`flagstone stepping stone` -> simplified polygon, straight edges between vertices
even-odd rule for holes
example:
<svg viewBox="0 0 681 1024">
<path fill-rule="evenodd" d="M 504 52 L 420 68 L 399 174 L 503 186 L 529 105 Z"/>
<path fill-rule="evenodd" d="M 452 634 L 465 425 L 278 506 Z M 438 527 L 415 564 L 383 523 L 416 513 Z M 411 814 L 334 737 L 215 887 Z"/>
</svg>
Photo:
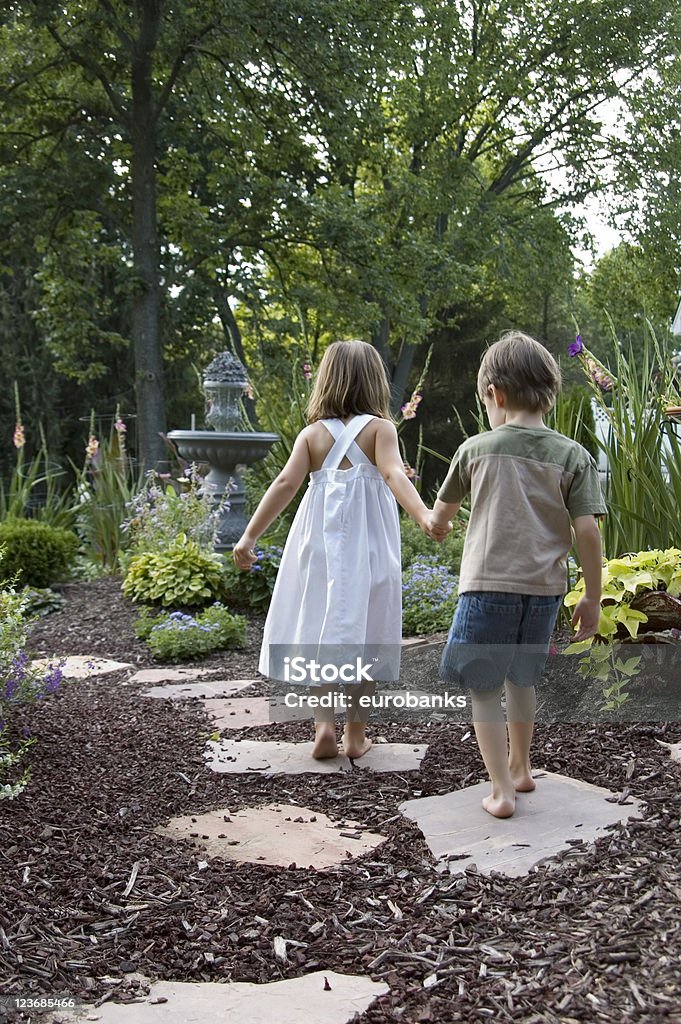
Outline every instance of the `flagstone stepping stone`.
<svg viewBox="0 0 681 1024">
<path fill-rule="evenodd" d="M 246 680 L 224 680 L 187 682 L 156 686 L 144 692 L 143 696 L 152 698 L 169 699 L 208 698 L 225 697 L 235 694 L 253 684 L 256 680 L 248 679 Z"/>
<path fill-rule="evenodd" d="M 50 665 L 56 666 L 63 660 L 62 673 L 65 678 L 73 679 L 84 678 L 111 673 L 134 667 L 129 663 L 123 663 L 111 660 L 87 656 L 69 656 L 64 659 L 56 657 L 39 659 L 32 661 L 32 667 L 39 671 L 47 671 Z"/>
<path fill-rule="evenodd" d="M 239 729 L 250 726 L 252 727 L 270 724 L 270 710 L 269 701 L 261 696 L 253 698 L 212 698 L 204 700 L 204 707 L 214 720 L 219 729 Z"/>
<path fill-rule="evenodd" d="M 658 743 L 663 746 L 668 748 L 671 759 L 677 761 L 681 762 L 681 742 L 673 744 L 662 741 L 657 740 Z"/>
<path fill-rule="evenodd" d="M 447 794 L 407 801 L 398 807 L 402 814 L 416 822 L 434 855 L 439 859 L 438 870 L 456 874 L 475 864 L 479 872 L 486 874 L 495 871 L 511 876 L 520 876 L 528 873 L 532 867 L 569 848 L 586 850 L 588 844 L 604 832 L 605 827 L 639 813 L 642 804 L 630 797 L 624 805 L 617 802 L 617 796 L 606 789 L 575 779 L 548 772 L 535 774 L 537 787 L 533 792 L 517 794 L 515 815 L 506 819 L 496 819 L 482 808 L 480 800 L 490 792 L 490 783 L 486 782 Z"/>
<path fill-rule="evenodd" d="M 50 1015 L 51 1024 L 79 1024 L 86 1021 L 97 1021 L 101 1024 L 160 1024 L 217 1024 L 260 1024 L 264 1021 L 275 1020 L 280 1024 L 345 1024 L 366 1011 L 375 999 L 390 991 L 387 985 L 362 976 L 342 975 L 330 970 L 316 972 L 301 977 L 276 981 L 269 984 L 160 981 L 152 984 L 147 1001 L 126 1004 L 107 1002 L 100 1006 L 84 1006 L 72 1011 L 61 1011 Z"/>
<path fill-rule="evenodd" d="M 167 826 L 156 827 L 155 832 L 177 840 L 187 840 L 204 849 L 209 856 L 240 862 L 256 862 L 285 867 L 295 864 L 300 867 L 322 869 L 345 862 L 349 856 L 356 857 L 373 850 L 384 842 L 386 837 L 362 829 L 361 825 L 348 820 L 334 821 L 321 812 L 290 804 L 273 804 L 247 808 L 232 813 L 226 808 L 195 815 L 186 815 L 172 819 Z"/>
<path fill-rule="evenodd" d="M 256 772 L 266 775 L 285 774 L 292 775 L 308 773 L 325 774 L 351 770 L 353 766 L 377 772 L 388 772 L 418 770 L 427 750 L 427 745 L 382 743 L 375 743 L 365 755 L 352 761 L 343 754 L 331 759 L 316 760 L 312 756 L 313 742 L 291 743 L 280 741 L 258 741 L 224 739 L 219 742 L 209 740 L 207 756 L 209 769 L 222 773 L 239 773 Z"/>
<path fill-rule="evenodd" d="M 136 683 L 152 683 L 177 682 L 187 680 L 195 680 L 206 674 L 206 669 L 178 667 L 176 668 L 170 667 L 156 668 L 139 670 L 134 675 L 130 677 L 129 682 Z"/>
<path fill-rule="evenodd" d="M 417 637 L 402 638 L 401 642 L 402 648 L 411 648 L 427 646 L 431 646 L 437 644 L 441 647 L 443 642 L 435 641 L 428 637 L 416 636 Z"/>
</svg>

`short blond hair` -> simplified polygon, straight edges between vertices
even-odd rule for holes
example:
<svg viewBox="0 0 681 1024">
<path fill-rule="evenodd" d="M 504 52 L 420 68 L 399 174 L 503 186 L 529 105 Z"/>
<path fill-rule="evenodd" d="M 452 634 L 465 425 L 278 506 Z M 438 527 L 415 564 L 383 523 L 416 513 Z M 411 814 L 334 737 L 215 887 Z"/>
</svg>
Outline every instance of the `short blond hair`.
<svg viewBox="0 0 681 1024">
<path fill-rule="evenodd" d="M 381 418 L 390 419 L 390 387 L 386 368 L 378 352 L 371 344 L 357 340 L 333 342 L 329 345 L 319 365 L 313 390 L 308 403 L 307 418 L 309 423 L 328 418 L 343 418 L 369 413 Z"/>
<path fill-rule="evenodd" d="M 530 336 L 519 331 L 509 331 L 487 349 L 482 359 L 477 380 L 478 393 L 482 399 L 487 394 L 489 386 L 493 385 L 505 394 L 509 408 L 534 412 L 547 413 L 553 406 L 561 385 L 561 373 L 557 362 L 548 350 L 539 342 Z"/>
</svg>

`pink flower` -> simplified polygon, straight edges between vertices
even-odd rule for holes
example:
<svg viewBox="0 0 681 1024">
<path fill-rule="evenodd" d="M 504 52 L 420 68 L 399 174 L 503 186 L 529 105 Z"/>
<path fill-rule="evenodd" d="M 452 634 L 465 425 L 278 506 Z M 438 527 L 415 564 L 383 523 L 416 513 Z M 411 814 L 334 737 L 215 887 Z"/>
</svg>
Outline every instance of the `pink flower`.
<svg viewBox="0 0 681 1024">
<path fill-rule="evenodd" d="M 594 381 L 602 390 L 607 391 L 611 390 L 613 386 L 613 380 L 592 358 L 587 356 L 586 359 L 586 368 Z"/>
<path fill-rule="evenodd" d="M 15 426 L 13 437 L 13 443 L 16 449 L 22 449 L 25 444 L 25 435 L 24 428 L 21 422 L 18 421 Z"/>
<path fill-rule="evenodd" d="M 90 435 L 88 442 L 86 446 L 86 454 L 87 458 L 91 460 L 95 458 L 99 450 L 99 442 L 95 435 Z"/>
<path fill-rule="evenodd" d="M 416 409 L 415 405 L 411 402 L 410 402 L 401 407 L 402 417 L 406 420 L 412 419 L 416 417 Z"/>
<path fill-rule="evenodd" d="M 116 431 L 120 434 L 124 434 L 127 432 L 127 428 L 123 420 L 119 417 L 114 423 L 114 427 Z"/>
<path fill-rule="evenodd" d="M 309 380 L 312 376 L 312 369 L 310 363 L 303 363 L 303 373 L 304 379 Z"/>
</svg>

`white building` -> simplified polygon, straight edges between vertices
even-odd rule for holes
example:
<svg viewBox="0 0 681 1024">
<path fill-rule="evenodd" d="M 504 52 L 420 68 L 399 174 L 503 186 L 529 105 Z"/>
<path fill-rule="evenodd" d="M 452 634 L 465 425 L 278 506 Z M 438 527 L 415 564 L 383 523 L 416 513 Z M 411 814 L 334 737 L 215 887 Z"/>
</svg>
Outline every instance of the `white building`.
<svg viewBox="0 0 681 1024">
<path fill-rule="evenodd" d="M 673 320 L 671 330 L 672 335 L 681 337 L 681 298 L 680 298 Z"/>
</svg>

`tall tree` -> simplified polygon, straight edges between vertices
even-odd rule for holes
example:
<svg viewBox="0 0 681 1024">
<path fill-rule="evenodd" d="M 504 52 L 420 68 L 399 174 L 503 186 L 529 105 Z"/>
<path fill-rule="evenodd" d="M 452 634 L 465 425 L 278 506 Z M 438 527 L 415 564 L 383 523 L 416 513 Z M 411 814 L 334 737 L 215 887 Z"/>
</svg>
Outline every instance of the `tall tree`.
<svg viewBox="0 0 681 1024">
<path fill-rule="evenodd" d="M 361 69 L 355 58 L 363 32 L 374 46 L 377 20 L 390 5 L 355 2 L 347 10 L 360 16 L 356 24 L 337 25 L 335 5 L 308 0 L 307 4 L 253 0 L 244 7 L 229 0 L 177 4 L 167 0 L 137 0 L 133 5 L 117 0 L 75 0 L 69 3 L 17 1 L 11 5 L 6 31 L 18 32 L 27 45 L 10 50 L 15 62 L 9 75 L 15 119 L 12 129 L 17 139 L 23 132 L 22 117 L 28 116 L 37 130 L 32 139 L 36 146 L 46 134 L 57 138 L 76 122 L 98 130 L 109 149 L 120 143 L 120 174 L 129 185 L 129 212 L 118 219 L 130 249 L 134 279 L 131 332 L 134 352 L 138 439 L 141 458 L 151 465 L 164 455 L 160 433 L 165 426 L 161 321 L 164 260 L 172 263 L 172 238 L 164 252 L 159 232 L 158 177 L 167 150 L 173 147 L 174 118 L 192 123 L 191 112 L 195 97 L 203 92 L 204 127 L 219 140 L 219 126 L 250 97 L 257 103 L 277 109 L 301 131 L 328 105 L 338 113 L 349 93 L 338 85 L 345 77 L 351 88 Z M 67 81 L 73 93 L 70 110 L 62 87 Z M 211 76 L 201 77 L 206 64 L 210 64 Z M 227 308 L 218 294 L 219 307 L 228 316 Z M 17 142 L 14 155 L 27 150 Z M 272 137 L 260 140 L 263 146 L 272 145 Z M 57 98 L 50 88 L 58 80 Z M 201 63 L 193 78 L 190 70 Z"/>
</svg>

